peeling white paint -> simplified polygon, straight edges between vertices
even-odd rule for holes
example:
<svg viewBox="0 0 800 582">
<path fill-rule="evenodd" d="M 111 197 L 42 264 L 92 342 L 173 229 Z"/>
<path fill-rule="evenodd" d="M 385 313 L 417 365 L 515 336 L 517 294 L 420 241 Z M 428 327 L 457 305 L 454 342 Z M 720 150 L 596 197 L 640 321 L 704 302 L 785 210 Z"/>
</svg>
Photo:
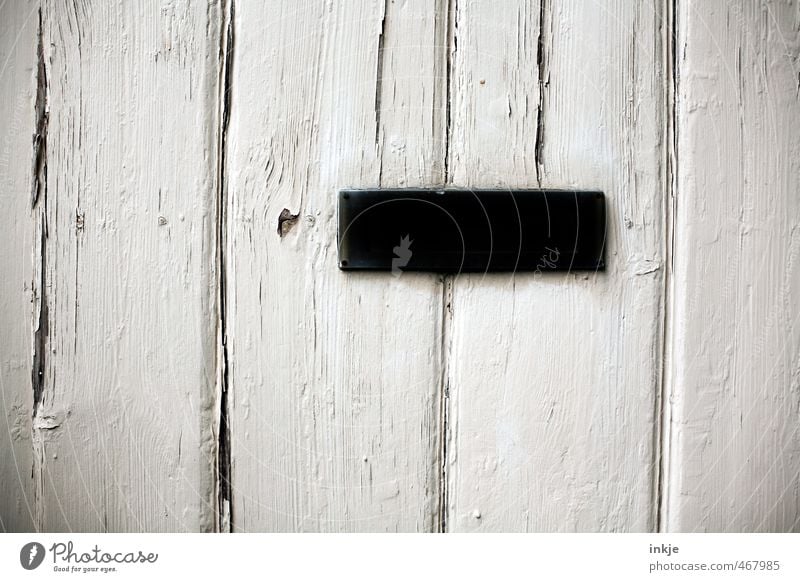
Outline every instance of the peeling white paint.
<svg viewBox="0 0 800 582">
<path fill-rule="evenodd" d="M 348 3 L 226 0 L 202 4 L 149 1 L 124 9 L 101 2 L 40 3 L 22 0 L 0 4 L 0 384 L 0 529 L 18 531 L 645 531 L 800 531 L 800 307 L 800 204 L 796 195 L 800 170 L 800 11 L 797 0 L 763 0 L 720 7 L 700 2 L 469 2 L 458 0 Z M 345 274 L 336 269 L 335 191 L 344 186 L 599 187 L 608 200 L 608 269 L 605 273 L 460 276 Z M 678 26 L 673 63 L 670 25 Z"/>
</svg>

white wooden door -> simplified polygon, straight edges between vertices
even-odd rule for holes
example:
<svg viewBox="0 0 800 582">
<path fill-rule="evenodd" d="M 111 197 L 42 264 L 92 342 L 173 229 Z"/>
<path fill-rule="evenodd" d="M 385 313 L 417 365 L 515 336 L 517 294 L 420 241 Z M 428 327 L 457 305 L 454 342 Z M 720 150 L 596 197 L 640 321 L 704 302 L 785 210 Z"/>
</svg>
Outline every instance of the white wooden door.
<svg viewBox="0 0 800 582">
<path fill-rule="evenodd" d="M 141 2 L 125 5 L 17 0 L 0 4 L 0 330 L 0 490 L 0 529 L 18 531 L 800 531 L 800 266 L 800 92 L 800 5 L 796 2 L 439 0 Z M 342 187 L 545 187 L 602 189 L 607 199 L 606 271 L 596 273 L 459 275 L 347 273 L 337 269 L 336 192 Z"/>
</svg>

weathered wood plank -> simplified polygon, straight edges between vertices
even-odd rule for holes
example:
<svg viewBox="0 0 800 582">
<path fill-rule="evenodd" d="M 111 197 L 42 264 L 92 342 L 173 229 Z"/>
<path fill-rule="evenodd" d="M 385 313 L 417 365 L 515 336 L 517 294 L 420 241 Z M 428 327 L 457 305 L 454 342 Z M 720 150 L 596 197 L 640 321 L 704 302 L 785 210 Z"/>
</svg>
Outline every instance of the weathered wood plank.
<svg viewBox="0 0 800 582">
<path fill-rule="evenodd" d="M 33 400 L 31 373 L 33 251 L 35 224 L 31 214 L 32 150 L 32 137 L 35 132 L 35 76 L 37 59 L 38 3 L 21 1 L 0 3 L 0 209 L 0 332 L 0 396 L 2 400 L 0 433 L 0 531 L 30 531 L 34 529 L 34 505 L 32 467 L 31 423 Z"/>
<path fill-rule="evenodd" d="M 326 3 L 285 1 L 235 4 L 231 120 L 227 136 L 227 172 L 226 319 L 232 467 L 232 528 L 237 531 L 425 531 L 435 529 L 438 509 L 438 396 L 440 349 L 441 290 L 435 275 L 344 273 L 337 269 L 336 191 L 342 187 L 419 185 L 443 182 L 443 51 L 437 48 L 445 23 L 436 17 L 433 3 L 416 0 L 405 2 Z"/>
<path fill-rule="evenodd" d="M 665 528 L 675 531 L 800 531 L 800 417 L 800 196 L 800 103 L 798 99 L 800 44 L 800 2 L 762 0 L 757 2 L 725 3 L 681 2 L 678 16 L 677 185 L 674 219 L 674 263 L 669 382 L 669 468 L 666 488 Z"/>
<path fill-rule="evenodd" d="M 454 15 L 455 50 L 452 56 L 452 101 L 449 167 L 453 183 L 458 186 L 600 188 L 606 193 L 608 207 L 607 272 L 592 274 L 526 274 L 459 277 L 453 282 L 448 350 L 448 529 L 454 531 L 626 531 L 655 529 L 655 432 L 660 370 L 661 304 L 662 292 L 663 100 L 660 16 L 650 3 L 624 1 L 532 3 L 521 1 L 497 3 L 455 2 Z"/>
<path fill-rule="evenodd" d="M 36 255 L 42 278 L 37 280 L 38 314 L 34 361 L 44 372 L 35 392 L 33 438 L 38 527 L 50 531 L 117 531 L 207 530 L 214 529 L 213 458 L 215 443 L 212 427 L 216 349 L 214 250 L 219 6 L 181 2 L 164 4 L 155 1 L 120 5 L 101 2 L 44 2 L 43 28 L 44 70 L 39 73 L 39 86 L 46 92 L 49 119 L 41 166 L 42 181 L 35 202 L 39 226 Z"/>
</svg>

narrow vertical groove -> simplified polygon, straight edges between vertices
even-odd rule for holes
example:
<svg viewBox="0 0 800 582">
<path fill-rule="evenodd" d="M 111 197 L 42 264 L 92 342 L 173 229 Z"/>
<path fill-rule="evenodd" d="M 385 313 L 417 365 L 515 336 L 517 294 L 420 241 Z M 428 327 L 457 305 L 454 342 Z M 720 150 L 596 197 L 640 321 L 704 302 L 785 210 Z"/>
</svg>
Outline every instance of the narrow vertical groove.
<svg viewBox="0 0 800 582">
<path fill-rule="evenodd" d="M 226 293 L 227 275 L 226 270 L 227 218 L 227 135 L 230 117 L 231 97 L 231 76 L 233 61 L 235 5 L 233 0 L 228 0 L 224 6 L 220 51 L 221 78 L 219 99 L 220 121 L 218 151 L 217 231 L 216 244 L 218 279 L 218 341 L 217 374 L 219 406 L 217 454 L 216 471 L 217 499 L 217 510 L 216 529 L 220 532 L 229 532 L 233 530 L 232 490 L 231 483 L 231 439 L 230 441 L 228 358 L 226 318 Z"/>
<path fill-rule="evenodd" d="M 447 515 L 449 507 L 448 467 L 449 457 L 448 445 L 450 426 L 450 402 L 449 367 L 450 331 L 452 319 L 452 309 L 453 277 L 444 275 L 442 279 L 442 305 L 440 335 L 440 351 L 441 357 L 440 374 L 440 425 L 441 429 L 440 444 L 440 475 L 438 532 L 443 533 L 447 532 Z"/>
<path fill-rule="evenodd" d="M 46 180 L 47 162 L 46 157 L 47 133 L 49 121 L 48 100 L 48 83 L 46 66 L 44 57 L 43 24 L 43 17 L 41 8 L 39 8 L 39 19 L 37 35 L 37 59 L 35 113 L 35 132 L 33 136 L 32 173 L 31 208 L 35 208 L 42 192 L 46 187 Z"/>
<path fill-rule="evenodd" d="M 452 310 L 453 277 L 446 275 L 442 275 L 442 308 L 439 333 L 440 352 L 439 405 L 439 445 L 438 458 L 439 462 L 438 473 L 439 484 L 438 517 L 435 530 L 441 533 L 448 532 L 447 516 L 449 504 L 448 471 L 449 454 L 448 445 L 450 428 L 449 371 L 449 344 Z M 452 183 L 449 164 L 451 128 L 453 62 L 457 48 L 456 34 L 457 20 L 457 0 L 442 0 L 444 5 L 437 8 L 437 16 L 444 15 L 444 26 L 437 27 L 436 47 L 444 52 L 443 65 L 445 74 L 443 108 L 444 123 L 443 150 L 443 182 L 446 187 Z"/>
<path fill-rule="evenodd" d="M 380 132 L 381 126 L 381 105 L 383 86 L 383 79 L 384 57 L 387 18 L 389 7 L 389 0 L 385 0 L 381 24 L 381 30 L 378 37 L 377 58 L 376 84 L 375 93 L 375 103 L 374 107 L 375 113 L 375 145 L 379 145 Z"/>
<path fill-rule="evenodd" d="M 36 419 L 39 409 L 44 397 L 44 379 L 46 364 L 48 330 L 49 324 L 46 272 L 47 236 L 43 221 L 40 237 L 40 242 L 38 250 L 39 262 L 38 316 L 35 321 L 33 359 L 31 376 L 33 395 L 32 419 Z"/>
<path fill-rule="evenodd" d="M 539 19 L 537 45 L 537 63 L 539 96 L 537 108 L 537 123 L 534 148 L 534 156 L 535 162 L 537 184 L 540 188 L 542 184 L 541 177 L 544 165 L 543 158 L 543 151 L 545 136 L 544 114 L 546 103 L 546 88 L 549 84 L 549 60 L 547 52 L 547 42 L 545 36 L 545 28 L 547 20 L 547 0 L 540 0 L 539 11 Z"/>
<path fill-rule="evenodd" d="M 450 148 L 452 128 L 451 116 L 453 67 L 457 46 L 456 30 L 457 26 L 457 0 L 444 0 L 445 28 L 441 46 L 445 53 L 445 83 L 444 106 L 444 141 L 443 156 L 444 160 L 443 181 L 445 185 L 452 184 L 450 165 Z M 440 46 L 438 40 L 436 46 Z"/>
<path fill-rule="evenodd" d="M 39 253 L 40 268 L 39 313 L 34 332 L 34 342 L 32 371 L 33 407 L 33 417 L 35 417 L 43 397 L 45 360 L 48 329 L 48 312 L 46 294 L 46 249 L 47 235 L 45 227 L 47 195 L 47 155 L 48 103 L 48 85 L 44 51 L 42 13 L 40 8 L 39 13 L 35 110 L 36 120 L 36 127 L 33 139 L 33 154 L 31 206 L 34 210 L 41 201 L 42 209 L 42 226 Z"/>
<path fill-rule="evenodd" d="M 662 37 L 665 66 L 664 97 L 666 114 L 663 129 L 665 134 L 664 163 L 665 170 L 664 183 L 665 202 L 663 207 L 665 236 L 664 249 L 664 274 L 662 298 L 662 322 L 660 387 L 657 400 L 657 416 L 658 420 L 654 463 L 656 467 L 655 486 L 655 531 L 664 532 L 668 530 L 669 476 L 669 460 L 671 444 L 671 422 L 670 403 L 671 381 L 670 369 L 672 332 L 671 318 L 673 297 L 672 281 L 674 254 L 674 218 L 678 156 L 677 145 L 677 116 L 678 76 L 677 53 L 677 0 L 666 0 L 662 6 Z"/>
<path fill-rule="evenodd" d="M 49 119 L 49 88 L 44 50 L 44 38 L 43 15 L 40 6 L 38 28 L 35 111 L 35 132 L 33 136 L 31 209 L 35 212 L 39 207 L 39 241 L 36 250 L 38 257 L 39 281 L 33 285 L 35 291 L 36 311 L 32 324 L 33 348 L 31 379 L 33 395 L 31 437 L 33 452 L 32 477 L 34 485 L 34 526 L 38 532 L 44 527 L 44 470 L 45 454 L 41 431 L 36 419 L 44 401 L 45 378 L 49 328 L 49 313 L 47 293 L 47 138 Z"/>
</svg>

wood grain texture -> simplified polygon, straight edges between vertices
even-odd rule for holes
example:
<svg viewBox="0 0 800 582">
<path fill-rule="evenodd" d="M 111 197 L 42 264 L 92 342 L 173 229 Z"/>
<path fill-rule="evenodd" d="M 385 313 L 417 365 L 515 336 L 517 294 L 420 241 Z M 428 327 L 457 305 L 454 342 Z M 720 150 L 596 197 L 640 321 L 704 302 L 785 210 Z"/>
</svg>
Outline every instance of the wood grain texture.
<svg viewBox="0 0 800 582">
<path fill-rule="evenodd" d="M 438 456 L 441 290 L 435 275 L 344 273 L 337 269 L 336 196 L 340 187 L 411 186 L 442 182 L 444 53 L 436 46 L 445 26 L 429 1 L 399 2 L 309 2 L 235 3 L 231 119 L 227 135 L 226 331 L 232 465 L 232 528 L 236 531 L 430 531 L 438 527 Z"/>
<path fill-rule="evenodd" d="M 40 171 L 42 181 L 35 197 L 37 229 L 34 366 L 42 369 L 40 384 L 34 386 L 33 445 L 37 527 L 49 531 L 192 531 L 214 529 L 213 456 L 216 445 L 211 423 L 214 401 L 216 334 L 214 255 L 218 24 L 220 11 L 216 5 L 153 2 L 113 5 L 103 2 L 47 2 L 43 8 L 43 67 L 37 75 L 50 112 Z"/>
<path fill-rule="evenodd" d="M 799 96 L 800 2 L 762 1 L 735 3 L 682 2 L 678 16 L 677 185 L 674 220 L 674 266 L 670 353 L 669 463 L 665 526 L 674 531 L 800 531 L 800 320 L 800 105 Z"/>
<path fill-rule="evenodd" d="M 31 213 L 31 171 L 32 137 L 35 132 L 35 76 L 37 56 L 38 4 L 20 1 L 0 3 L 0 209 L 0 267 L 2 271 L 0 282 L 0 411 L 0 531 L 30 531 L 34 529 L 34 507 L 32 467 L 31 421 L 33 403 L 31 373 L 33 249 L 35 226 Z"/>
<path fill-rule="evenodd" d="M 656 415 L 659 386 L 662 298 L 663 102 L 660 15 L 651 3 L 607 0 L 602 2 L 504 3 L 456 2 L 454 8 L 449 169 L 456 186 L 597 188 L 606 192 L 608 209 L 607 271 L 603 273 L 483 275 L 459 276 L 452 285 L 450 332 L 447 339 L 449 397 L 447 522 L 449 531 L 638 531 L 655 529 Z"/>
<path fill-rule="evenodd" d="M 356 3 L 326 1 L 162 0 L 117 4 L 96 0 L 0 1 L 0 492 L 1 531 L 800 531 L 800 1 L 700 2 L 593 1 L 364 0 Z M 604 273 L 459 275 L 346 273 L 337 270 L 336 192 L 343 187 L 437 186 L 595 188 L 606 192 L 608 209 L 607 266 Z"/>
</svg>

